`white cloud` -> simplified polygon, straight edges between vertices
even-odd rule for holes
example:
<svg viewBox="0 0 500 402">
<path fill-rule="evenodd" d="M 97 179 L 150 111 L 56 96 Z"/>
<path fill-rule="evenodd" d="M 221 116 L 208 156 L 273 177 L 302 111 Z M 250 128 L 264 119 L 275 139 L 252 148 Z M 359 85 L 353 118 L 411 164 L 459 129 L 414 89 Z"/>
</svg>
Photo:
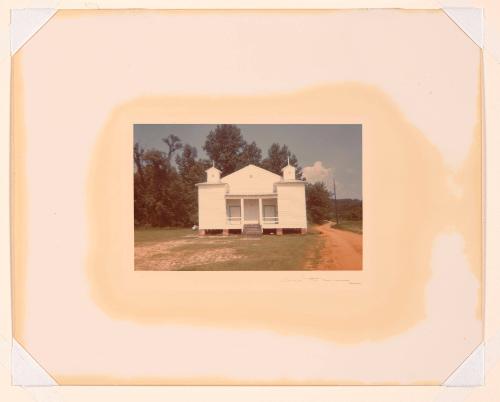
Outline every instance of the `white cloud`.
<svg viewBox="0 0 500 402">
<path fill-rule="evenodd" d="M 334 168 L 328 168 L 323 165 L 322 161 L 317 161 L 311 166 L 307 166 L 303 168 L 303 175 L 309 183 L 323 182 L 329 190 L 333 190 L 333 178 Z"/>
</svg>

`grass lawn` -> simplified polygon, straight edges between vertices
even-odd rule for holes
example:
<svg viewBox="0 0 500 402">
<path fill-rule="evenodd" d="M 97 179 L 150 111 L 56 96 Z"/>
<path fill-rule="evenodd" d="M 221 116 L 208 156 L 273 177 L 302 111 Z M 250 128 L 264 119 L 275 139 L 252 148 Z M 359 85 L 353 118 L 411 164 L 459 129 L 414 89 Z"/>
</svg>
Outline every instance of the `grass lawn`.
<svg viewBox="0 0 500 402">
<path fill-rule="evenodd" d="M 226 270 L 230 271 L 243 270 L 302 270 L 306 266 L 314 266 L 319 259 L 320 246 L 322 239 L 315 230 L 310 230 L 306 235 L 294 234 L 280 236 L 274 235 L 264 235 L 256 238 L 237 235 L 223 236 L 219 235 L 200 237 L 190 229 L 135 229 L 135 257 L 136 269 L 145 270 Z"/>
<path fill-rule="evenodd" d="M 162 229 L 154 228 L 149 229 L 138 229 L 134 230 L 135 242 L 136 245 L 142 243 L 163 241 L 174 240 L 190 235 L 194 235 L 196 232 L 188 228 L 160 228 Z"/>
<path fill-rule="evenodd" d="M 362 220 L 359 220 L 355 221 L 343 221 L 338 224 L 332 223 L 331 227 L 337 229 L 349 231 L 356 233 L 361 234 L 363 233 L 362 222 Z"/>
</svg>

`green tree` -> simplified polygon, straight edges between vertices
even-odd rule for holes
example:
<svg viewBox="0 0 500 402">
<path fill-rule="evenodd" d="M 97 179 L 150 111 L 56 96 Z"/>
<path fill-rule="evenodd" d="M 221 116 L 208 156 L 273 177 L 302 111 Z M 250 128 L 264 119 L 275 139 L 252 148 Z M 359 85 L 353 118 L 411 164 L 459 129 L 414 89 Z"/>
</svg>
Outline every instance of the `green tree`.
<svg viewBox="0 0 500 402">
<path fill-rule="evenodd" d="M 279 146 L 281 145 L 277 143 L 273 143 L 268 150 L 266 158 L 262 160 L 262 167 L 267 170 L 281 175 L 281 171 L 283 167 L 287 165 L 289 159 L 290 164 L 296 168 L 296 178 L 300 180 L 302 179 L 302 168 L 298 165 L 298 160 L 295 154 L 291 153 L 287 145 Z"/>
<path fill-rule="evenodd" d="M 134 177 L 134 221 L 135 225 L 140 225 L 144 223 L 147 211 L 146 211 L 144 191 L 144 186 L 145 182 L 143 168 L 143 163 L 142 159 L 144 154 L 144 149 L 141 148 L 137 142 L 135 142 L 133 150 L 133 156 L 135 168 Z"/>
<path fill-rule="evenodd" d="M 257 145 L 255 141 L 249 144 L 247 143 L 243 146 L 239 158 L 238 169 L 246 166 L 249 164 L 253 164 L 257 166 L 261 166 L 262 155 L 262 151 Z"/>
<path fill-rule="evenodd" d="M 170 226 L 185 226 L 188 219 L 185 200 L 183 198 L 183 185 L 179 175 L 175 169 L 171 166 L 167 153 L 154 149 L 142 150 L 137 146 L 134 150 L 134 161 L 136 165 L 136 170 L 134 174 L 134 219 L 136 225 L 149 225 L 157 227 Z"/>
<path fill-rule="evenodd" d="M 251 163 L 258 165 L 260 164 L 262 151 L 257 146 L 255 142 L 248 144 L 244 139 L 238 126 L 234 125 L 217 125 L 215 129 L 210 131 L 207 137 L 203 148 L 211 160 L 215 162 L 217 168 L 221 170 L 223 176 L 227 175 Z"/>
<path fill-rule="evenodd" d="M 173 226 L 190 226 L 197 221 L 197 193 L 195 184 L 204 181 L 205 171 L 209 164 L 208 160 L 202 161 L 197 158 L 197 149 L 187 144 L 182 147 L 178 137 L 171 135 L 163 140 L 168 148 L 167 153 L 157 149 L 141 149 L 138 143 L 134 144 L 134 216 L 135 225 L 142 226 L 164 227 Z M 182 149 L 182 153 L 175 158 L 177 169 L 172 165 L 171 160 L 176 151 Z"/>
<path fill-rule="evenodd" d="M 140 147 L 137 141 L 134 145 L 133 152 L 134 164 L 140 178 L 143 179 L 142 160 L 142 158 L 144 154 L 144 149 Z"/>
<path fill-rule="evenodd" d="M 163 142 L 167 145 L 168 149 L 167 154 L 167 158 L 170 162 L 174 153 L 178 150 L 182 148 L 182 143 L 180 140 L 180 138 L 175 135 L 171 134 L 167 137 L 162 139 Z"/>
<path fill-rule="evenodd" d="M 314 223 L 320 223 L 330 219 L 331 217 L 331 203 L 330 194 L 323 182 L 318 182 L 313 184 L 309 183 L 306 183 L 306 208 L 308 221 Z"/>
<path fill-rule="evenodd" d="M 182 185 L 182 193 L 179 195 L 183 200 L 186 216 L 186 225 L 191 225 L 198 222 L 197 191 L 195 184 L 205 181 L 205 171 L 210 166 L 210 162 L 207 160 L 201 160 L 197 159 L 197 149 L 189 144 L 185 144 L 181 154 L 176 156 L 176 162 Z"/>
<path fill-rule="evenodd" d="M 166 153 L 155 149 L 151 149 L 144 152 L 143 158 L 144 188 L 144 192 L 146 211 L 146 221 L 153 226 L 168 226 L 173 224 L 175 220 L 174 211 L 174 205 L 170 202 L 172 185 L 176 177 L 176 173 L 172 168 L 168 160 Z"/>
</svg>

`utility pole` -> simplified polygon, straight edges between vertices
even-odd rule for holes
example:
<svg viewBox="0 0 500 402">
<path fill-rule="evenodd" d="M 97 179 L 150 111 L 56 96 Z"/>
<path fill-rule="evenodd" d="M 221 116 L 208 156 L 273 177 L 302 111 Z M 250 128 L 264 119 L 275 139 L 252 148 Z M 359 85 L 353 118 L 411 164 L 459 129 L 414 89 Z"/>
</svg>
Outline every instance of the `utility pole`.
<svg viewBox="0 0 500 402">
<path fill-rule="evenodd" d="M 337 203 L 336 186 L 335 179 L 333 179 L 334 193 L 334 203 L 336 219 L 336 223 L 339 224 L 338 212 L 337 207 Z"/>
</svg>

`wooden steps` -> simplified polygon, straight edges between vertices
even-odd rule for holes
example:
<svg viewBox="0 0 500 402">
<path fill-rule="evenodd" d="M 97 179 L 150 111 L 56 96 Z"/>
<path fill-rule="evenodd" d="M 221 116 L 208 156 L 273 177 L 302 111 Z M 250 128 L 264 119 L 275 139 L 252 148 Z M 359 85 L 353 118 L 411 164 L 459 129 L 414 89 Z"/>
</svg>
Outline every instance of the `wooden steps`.
<svg viewBox="0 0 500 402">
<path fill-rule="evenodd" d="M 242 230 L 242 234 L 246 236 L 261 236 L 262 234 L 262 228 L 260 224 L 245 224 Z"/>
</svg>

